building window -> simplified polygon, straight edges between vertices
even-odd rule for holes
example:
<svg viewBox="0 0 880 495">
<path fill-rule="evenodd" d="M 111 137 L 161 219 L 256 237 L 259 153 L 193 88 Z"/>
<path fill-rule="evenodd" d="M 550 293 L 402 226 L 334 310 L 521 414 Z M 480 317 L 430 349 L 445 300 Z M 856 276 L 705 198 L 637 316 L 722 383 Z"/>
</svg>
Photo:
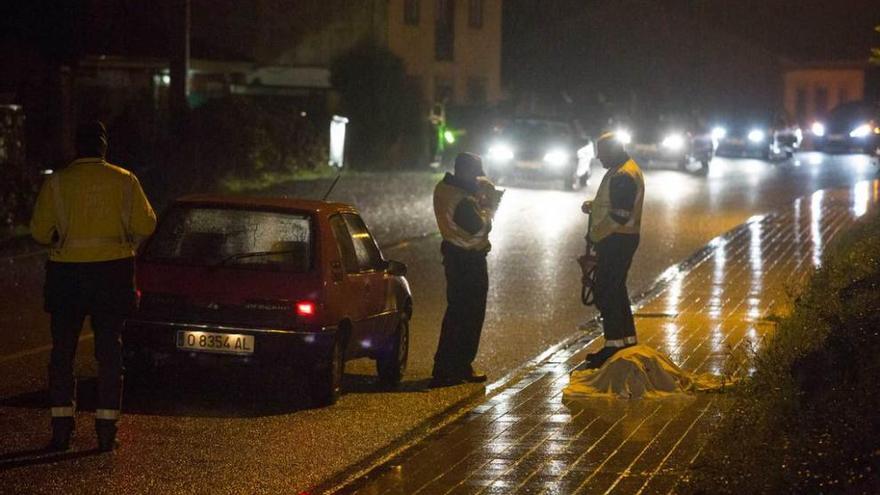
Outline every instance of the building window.
<svg viewBox="0 0 880 495">
<path fill-rule="evenodd" d="M 475 105 L 484 104 L 486 101 L 486 82 L 485 78 L 477 77 L 468 78 L 467 85 L 468 102 Z"/>
<path fill-rule="evenodd" d="M 472 28 L 482 28 L 483 24 L 483 8 L 484 4 L 483 0 L 469 0 L 468 5 L 469 6 L 468 13 L 468 25 Z"/>
<path fill-rule="evenodd" d="M 802 123 L 805 121 L 807 114 L 807 92 L 805 88 L 798 88 L 796 91 L 795 112 L 798 122 Z"/>
<path fill-rule="evenodd" d="M 823 115 L 827 112 L 828 108 L 828 91 L 826 87 L 818 87 L 815 92 L 814 107 L 814 113 L 817 115 Z"/>
<path fill-rule="evenodd" d="M 849 95 L 848 90 L 846 87 L 842 87 L 838 89 L 838 105 L 841 104 L 845 103 L 849 101 Z"/>
<path fill-rule="evenodd" d="M 452 61 L 454 58 L 454 27 L 455 23 L 454 0 L 436 0 L 435 29 L 435 59 L 439 61 Z"/>
<path fill-rule="evenodd" d="M 420 0 L 404 0 L 404 20 L 405 24 L 410 25 L 418 25 L 420 20 Z"/>
<path fill-rule="evenodd" d="M 442 77 L 436 77 L 434 83 L 434 102 L 452 103 L 454 96 L 454 86 L 452 80 Z"/>
</svg>

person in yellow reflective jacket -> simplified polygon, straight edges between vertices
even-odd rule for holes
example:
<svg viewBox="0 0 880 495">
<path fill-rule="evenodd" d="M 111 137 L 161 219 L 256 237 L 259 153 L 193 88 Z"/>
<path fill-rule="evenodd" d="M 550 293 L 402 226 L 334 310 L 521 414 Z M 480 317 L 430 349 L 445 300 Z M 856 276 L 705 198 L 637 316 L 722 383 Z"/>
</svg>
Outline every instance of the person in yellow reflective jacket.
<svg viewBox="0 0 880 495">
<path fill-rule="evenodd" d="M 590 241 L 594 243 L 598 257 L 596 266 L 595 301 L 602 317 L 604 347 L 598 352 L 587 356 L 586 367 L 598 368 L 618 350 L 637 344 L 637 337 L 626 284 L 629 269 L 640 240 L 640 228 L 645 187 L 643 175 L 638 165 L 626 152 L 623 145 L 613 133 L 606 133 L 597 140 L 597 157 L 607 171 L 603 177 L 594 200 L 585 202 L 582 206 L 582 212 L 591 215 Z"/>
<path fill-rule="evenodd" d="M 101 122 L 92 122 L 78 126 L 76 138 L 77 159 L 61 171 L 50 176 L 40 190 L 30 224 L 31 234 L 36 241 L 49 246 L 44 295 L 45 308 L 51 317 L 52 348 L 49 367 L 49 387 L 52 422 L 52 438 L 49 447 L 55 450 L 68 450 L 74 427 L 75 387 L 73 367 L 77 344 L 85 317 L 90 316 L 95 338 L 95 354 L 99 365 L 98 390 L 95 424 L 100 451 L 109 451 L 116 447 L 116 424 L 120 414 L 122 383 L 121 332 L 124 320 L 136 305 L 134 278 L 134 252 L 139 240 L 151 234 L 156 226 L 156 216 L 135 175 L 105 161 L 108 142 L 106 130 Z"/>
</svg>

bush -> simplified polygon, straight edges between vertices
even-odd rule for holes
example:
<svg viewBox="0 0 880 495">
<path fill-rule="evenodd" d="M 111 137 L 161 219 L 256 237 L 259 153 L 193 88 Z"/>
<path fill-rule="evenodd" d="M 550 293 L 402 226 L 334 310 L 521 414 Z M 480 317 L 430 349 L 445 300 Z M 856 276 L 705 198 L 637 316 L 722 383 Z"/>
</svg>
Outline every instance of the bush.
<svg viewBox="0 0 880 495">
<path fill-rule="evenodd" d="M 296 104 L 285 99 L 229 97 L 221 100 L 212 100 L 192 112 L 180 136 L 169 139 L 169 144 L 161 148 L 175 151 L 157 159 L 162 165 L 152 168 L 150 181 L 156 192 L 168 198 L 192 191 L 207 192 L 225 189 L 228 183 L 234 183 L 240 188 L 246 188 L 250 184 L 259 184 L 288 179 L 300 173 L 314 171 L 327 164 L 327 137 L 302 112 Z"/>
<path fill-rule="evenodd" d="M 428 136 L 426 112 L 422 107 L 422 96 L 417 86 L 406 76 L 403 61 L 385 47 L 369 41 L 357 45 L 351 50 L 334 61 L 331 68 L 331 83 L 341 96 L 341 112 L 349 118 L 347 152 L 351 163 L 360 168 L 379 168 L 398 167 L 402 164 L 426 163 Z"/>
<path fill-rule="evenodd" d="M 880 493 L 880 451 L 876 446 L 880 433 L 880 396 L 877 385 L 880 381 L 880 266 L 880 220 L 875 216 L 845 235 L 833 245 L 823 267 L 813 275 L 809 285 L 797 299 L 793 313 L 780 321 L 779 328 L 755 358 L 755 374 L 741 386 L 732 409 L 726 412 L 719 430 L 681 487 L 683 492 L 700 493 Z"/>
</svg>

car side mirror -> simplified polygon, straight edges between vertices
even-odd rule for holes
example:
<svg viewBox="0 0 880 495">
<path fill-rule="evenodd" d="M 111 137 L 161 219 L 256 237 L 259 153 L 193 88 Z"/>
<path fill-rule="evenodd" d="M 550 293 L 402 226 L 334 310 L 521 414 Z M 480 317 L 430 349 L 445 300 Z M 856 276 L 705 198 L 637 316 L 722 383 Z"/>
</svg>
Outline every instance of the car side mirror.
<svg viewBox="0 0 880 495">
<path fill-rule="evenodd" d="M 407 272 L 407 266 L 403 263 L 398 261 L 390 260 L 386 262 L 386 272 L 392 275 L 397 276 L 405 276 Z"/>
</svg>

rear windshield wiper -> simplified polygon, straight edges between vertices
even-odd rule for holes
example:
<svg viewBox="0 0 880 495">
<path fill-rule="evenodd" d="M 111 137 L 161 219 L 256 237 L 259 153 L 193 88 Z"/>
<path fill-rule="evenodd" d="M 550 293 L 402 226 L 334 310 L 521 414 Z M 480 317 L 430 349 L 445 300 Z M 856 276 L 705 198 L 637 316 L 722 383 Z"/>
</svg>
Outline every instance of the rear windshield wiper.
<svg viewBox="0 0 880 495">
<path fill-rule="evenodd" d="M 212 266 L 217 267 L 223 266 L 232 261 L 248 258 L 257 257 L 276 255 L 287 254 L 301 253 L 303 250 L 279 250 L 277 251 L 263 251 L 239 253 L 228 256 L 222 259 Z"/>
</svg>

